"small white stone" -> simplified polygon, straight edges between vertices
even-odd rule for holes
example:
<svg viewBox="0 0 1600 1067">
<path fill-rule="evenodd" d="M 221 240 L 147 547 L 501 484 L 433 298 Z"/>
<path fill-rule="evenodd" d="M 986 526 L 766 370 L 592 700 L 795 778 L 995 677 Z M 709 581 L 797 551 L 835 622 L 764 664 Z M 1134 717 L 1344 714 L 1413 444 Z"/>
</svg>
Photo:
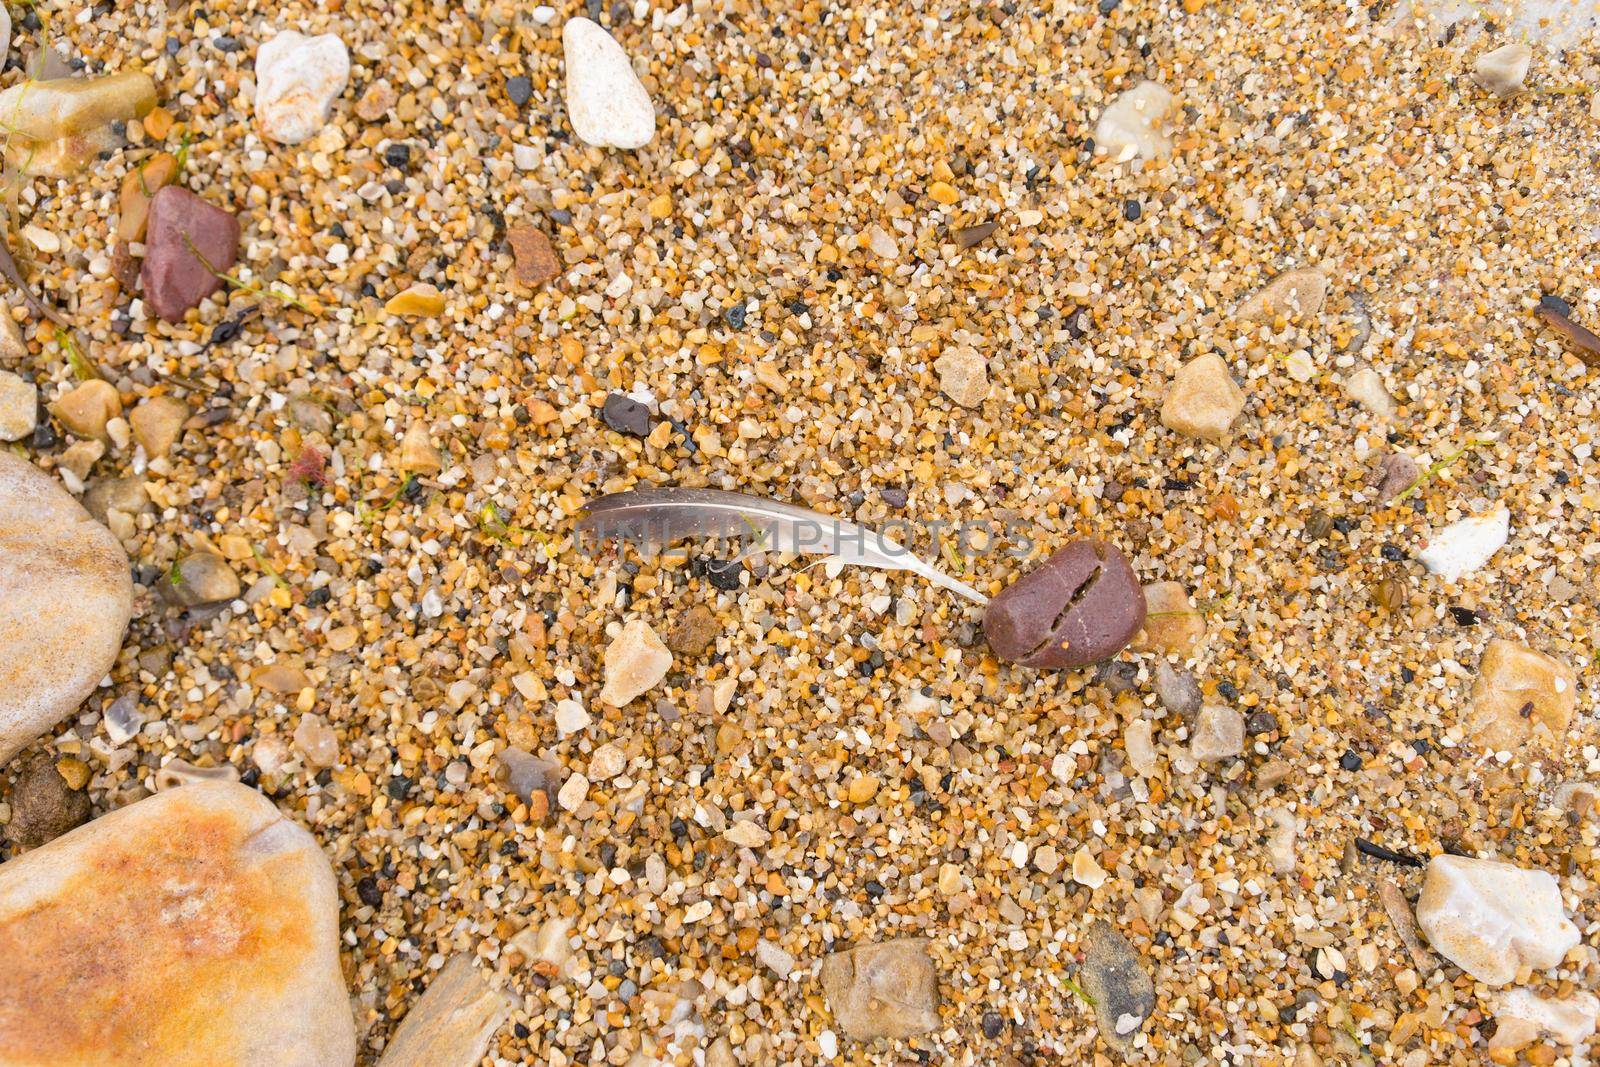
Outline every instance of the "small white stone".
<svg viewBox="0 0 1600 1067">
<path fill-rule="evenodd" d="M 1522 90 L 1532 60 L 1532 51 L 1528 43 L 1516 42 L 1498 48 L 1479 57 L 1474 66 L 1474 80 L 1482 87 L 1500 97 L 1509 97 Z"/>
<path fill-rule="evenodd" d="M 282 31 L 260 48 L 257 54 L 255 112 L 265 138 L 287 144 L 299 144 L 319 134 L 327 122 L 333 103 L 348 85 L 350 66 L 348 50 L 340 38 L 332 34 L 309 37 L 294 31 Z"/>
<path fill-rule="evenodd" d="M 586 798 L 590 783 L 583 774 L 573 773 L 562 786 L 558 793 L 557 799 L 563 810 L 570 812 L 576 811 L 582 804 Z"/>
<path fill-rule="evenodd" d="M 1073 877 L 1075 881 L 1091 889 L 1096 889 L 1106 881 L 1108 874 L 1099 864 L 1093 855 L 1086 846 L 1079 849 L 1073 858 Z"/>
<path fill-rule="evenodd" d="M 620 708 L 655 686 L 665 677 L 673 662 L 671 653 L 649 625 L 641 620 L 635 620 L 626 624 L 616 639 L 607 647 L 604 658 L 605 685 L 599 697 L 602 702 Z"/>
<path fill-rule="evenodd" d="M 1124 92 L 1101 113 L 1095 128 L 1094 138 L 1097 152 L 1107 155 L 1114 162 L 1126 162 L 1135 158 L 1151 159 L 1166 155 L 1171 149 L 1171 140 L 1163 130 L 1163 124 L 1172 107 L 1173 95 L 1158 83 L 1146 80 Z"/>
<path fill-rule="evenodd" d="M 788 979 L 795 969 L 796 962 L 793 956 L 771 940 L 762 939 L 756 944 L 755 953 L 758 960 L 781 979 Z"/>
<path fill-rule="evenodd" d="M 568 114 L 575 133 L 588 144 L 603 148 L 638 149 L 651 142 L 655 132 L 655 109 L 628 56 L 606 30 L 587 18 L 577 17 L 566 21 L 563 31 L 566 76 L 565 91 Z"/>
<path fill-rule="evenodd" d="M 1157 765 L 1157 755 L 1153 742 L 1153 730 L 1150 720 L 1141 718 L 1131 721 L 1125 729 L 1124 742 L 1129 768 L 1141 776 L 1148 777 L 1155 772 Z"/>
<path fill-rule="evenodd" d="M 1417 923 L 1434 949 L 1480 981 L 1490 985 L 1504 985 L 1514 980 L 1523 966 L 1538 970 L 1557 966 L 1580 939 L 1579 931 L 1566 916 L 1558 883 L 1548 872 L 1524 869 L 1498 861 L 1441 854 L 1431 861 L 1417 906 Z"/>
<path fill-rule="evenodd" d="M 12 372 L 0 371 L 0 441 L 13 442 L 32 434 L 37 425 L 38 396 L 36 387 Z"/>
<path fill-rule="evenodd" d="M 1245 725 L 1241 713 L 1232 707 L 1217 705 L 1205 705 L 1197 716 L 1190 744 L 1190 755 L 1198 762 L 1216 762 L 1236 756 L 1243 751 L 1245 739 Z"/>
<path fill-rule="evenodd" d="M 587 776 L 593 781 L 605 781 L 617 776 L 626 768 L 627 757 L 616 745 L 608 743 L 597 748 L 591 758 Z"/>
<path fill-rule="evenodd" d="M 760 848 L 769 842 L 770 834 L 754 820 L 739 820 L 730 824 L 723 836 L 727 840 L 738 847 L 751 848 Z"/>
<path fill-rule="evenodd" d="M 1417 557 L 1430 572 L 1439 575 L 1449 582 L 1453 582 L 1483 566 L 1509 539 L 1509 510 L 1502 506 L 1489 513 L 1460 520 L 1435 534 Z"/>
<path fill-rule="evenodd" d="M 1347 395 L 1377 417 L 1391 420 L 1397 412 L 1397 406 L 1386 388 L 1382 378 L 1373 368 L 1365 367 L 1351 373 L 1344 378 L 1343 384 Z"/>
<path fill-rule="evenodd" d="M 540 5 L 533 8 L 530 14 L 533 21 L 539 25 L 547 25 L 553 21 L 557 14 L 555 9 L 547 5 Z"/>
<path fill-rule="evenodd" d="M 555 723 L 560 737 L 566 737 L 584 729 L 591 723 L 591 717 L 578 701 L 570 699 L 563 699 L 556 704 L 554 713 Z"/>
<path fill-rule="evenodd" d="M 941 391 L 954 402 L 966 407 L 978 406 L 986 399 L 990 391 L 986 361 L 976 350 L 968 346 L 955 346 L 945 351 L 934 363 L 934 369 L 939 374 Z"/>
</svg>

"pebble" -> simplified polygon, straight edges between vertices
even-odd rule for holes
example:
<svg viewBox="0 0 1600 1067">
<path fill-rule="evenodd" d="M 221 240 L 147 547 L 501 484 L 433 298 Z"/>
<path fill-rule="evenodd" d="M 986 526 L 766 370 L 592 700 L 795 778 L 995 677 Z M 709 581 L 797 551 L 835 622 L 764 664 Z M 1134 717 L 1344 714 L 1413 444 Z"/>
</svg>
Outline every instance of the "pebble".
<svg viewBox="0 0 1600 1067">
<path fill-rule="evenodd" d="M 1513 96 L 1522 91 L 1532 60 L 1532 49 L 1527 43 L 1518 41 L 1499 47 L 1480 56 L 1475 62 L 1473 78 L 1482 88 L 1502 98 Z"/>
<path fill-rule="evenodd" d="M 1394 419 L 1399 409 L 1377 371 L 1368 366 L 1354 371 L 1343 378 L 1343 386 L 1348 397 L 1380 419 Z"/>
<path fill-rule="evenodd" d="M 234 216 L 179 186 L 165 186 L 151 200 L 144 264 L 141 270 L 145 301 L 158 317 L 169 322 L 181 322 L 187 312 L 224 285 L 217 273 L 229 273 L 237 261 L 241 225 Z"/>
<path fill-rule="evenodd" d="M 586 799 L 590 783 L 584 774 L 572 773 L 562 785 L 557 794 L 557 800 L 561 808 L 569 813 L 577 811 Z"/>
<path fill-rule="evenodd" d="M 255 113 L 264 137 L 288 145 L 303 143 L 320 133 L 328 122 L 334 102 L 348 86 L 350 71 L 349 53 L 343 41 L 334 34 L 307 36 L 285 29 L 259 48 L 255 66 Z"/>
<path fill-rule="evenodd" d="M 704 605 L 696 605 L 680 615 L 665 640 L 668 649 L 675 654 L 691 657 L 699 656 L 712 646 L 723 628 L 714 613 Z"/>
<path fill-rule="evenodd" d="M 623 707 L 658 684 L 672 666 L 672 655 L 647 622 L 634 620 L 626 624 L 619 635 L 608 646 L 604 655 L 605 684 L 599 696 L 601 702 L 618 708 Z"/>
<path fill-rule="evenodd" d="M 1600 1012 L 1600 999 L 1591 993 L 1581 991 L 1562 999 L 1541 996 L 1528 989 L 1512 988 L 1495 998 L 1493 1010 L 1497 1028 L 1489 1043 L 1489 1049 L 1522 1049 L 1544 1036 L 1561 1046 L 1580 1046 L 1594 1036 Z"/>
<path fill-rule="evenodd" d="M 421 998 L 411 1007 L 388 1042 L 376 1067 L 475 1067 L 482 1062 L 495 1035 L 508 1018 L 517 1001 L 508 990 L 499 989 L 471 952 L 453 955 L 429 982 Z"/>
<path fill-rule="evenodd" d="M 607 397 L 602 408 L 602 417 L 607 426 L 618 432 L 641 438 L 648 437 L 651 431 L 651 412 L 647 406 L 621 393 L 612 392 Z"/>
<path fill-rule="evenodd" d="M 114 664 L 134 606 L 129 562 L 115 536 L 95 521 L 54 479 L 9 451 L 0 450 L 0 590 L 7 591 L 0 598 L 0 764 L 77 709 Z"/>
<path fill-rule="evenodd" d="M 755 954 L 758 961 L 770 970 L 781 980 L 787 980 L 796 969 L 796 962 L 794 957 L 775 942 L 764 938 L 756 942 Z"/>
<path fill-rule="evenodd" d="M 1140 1030 L 1154 1009 L 1156 1001 L 1154 983 L 1132 944 L 1114 926 L 1102 919 L 1097 919 L 1091 925 L 1085 939 L 1084 960 L 1080 974 L 1081 985 L 1092 1003 L 1102 1037 L 1108 1045 L 1126 1051 L 1133 1046 L 1133 1034 Z"/>
<path fill-rule="evenodd" d="M 144 450 L 147 457 L 153 459 L 166 455 L 181 437 L 183 425 L 190 415 L 187 405 L 173 397 L 157 396 L 143 402 L 133 409 L 128 419 L 134 439 Z"/>
<path fill-rule="evenodd" d="M 824 957 L 819 974 L 821 985 L 835 1022 L 848 1036 L 865 1042 L 881 1038 L 905 1039 L 930 1032 L 939 1025 L 938 979 L 924 940 L 908 938 L 877 944 L 865 944 Z"/>
<path fill-rule="evenodd" d="M 399 98 L 396 91 L 386 79 L 380 79 L 370 84 L 356 104 L 354 109 L 357 117 L 366 122 L 378 122 L 384 120 L 393 110 Z"/>
<path fill-rule="evenodd" d="M 1501 861 L 1440 854 L 1430 861 L 1416 911 L 1418 926 L 1433 948 L 1481 982 L 1497 987 L 1512 983 L 1522 967 L 1540 970 L 1557 966 L 1580 940 L 1579 931 L 1567 918 L 1557 880 L 1547 872 L 1520 868 Z"/>
<path fill-rule="evenodd" d="M 1200 711 L 1202 704 L 1202 694 L 1199 684 L 1190 672 L 1173 666 L 1163 659 L 1157 662 L 1154 677 L 1154 687 L 1158 700 L 1167 711 L 1186 719 L 1192 718 Z"/>
<path fill-rule="evenodd" d="M 1236 319 L 1248 322 L 1272 322 L 1278 318 L 1312 318 L 1319 313 L 1325 301 L 1329 284 L 1328 276 L 1318 268 L 1298 268 L 1285 271 L 1275 276 L 1264 286 L 1241 303 L 1235 314 Z"/>
<path fill-rule="evenodd" d="M 655 109 L 627 54 L 608 32 L 586 17 L 569 18 L 562 29 L 565 58 L 565 92 L 568 115 L 575 133 L 582 141 L 597 147 L 630 150 L 645 147 L 655 135 Z"/>
<path fill-rule="evenodd" d="M 984 612 L 983 629 L 990 646 L 1003 660 L 1034 668 L 1078 668 L 1112 657 L 1128 645 L 1145 621 L 1145 598 L 1127 557 L 1116 547 L 1097 541 L 1076 541 L 1061 549 L 994 598 Z"/>
<path fill-rule="evenodd" d="M 989 395 L 990 385 L 988 378 L 986 361 L 976 350 L 968 346 L 956 346 L 948 349 L 934 362 L 934 369 L 939 375 L 941 391 L 954 402 L 965 407 L 979 406 Z"/>
<path fill-rule="evenodd" d="M 1139 775 L 1146 777 L 1153 775 L 1157 768 L 1158 758 L 1153 739 L 1153 729 L 1151 720 L 1140 718 L 1129 722 L 1124 731 L 1124 747 L 1127 757 L 1129 768 Z"/>
<path fill-rule="evenodd" d="M 556 702 L 554 713 L 554 720 L 559 736 L 566 737 L 585 729 L 591 724 L 591 716 L 577 700 L 567 699 Z"/>
<path fill-rule="evenodd" d="M 38 390 L 33 384 L 8 371 L 0 371 L 0 442 L 13 442 L 22 440 L 33 433 L 37 425 L 38 403 Z"/>
<path fill-rule="evenodd" d="M 1099 116 L 1094 131 L 1095 150 L 1110 157 L 1113 162 L 1124 163 L 1136 159 L 1156 159 L 1171 153 L 1172 143 L 1163 128 L 1173 105 L 1173 96 L 1166 88 L 1153 81 L 1145 80 L 1119 95 Z"/>
<path fill-rule="evenodd" d="M 393 316 L 409 318 L 436 318 L 443 314 L 448 305 L 447 297 L 438 287 L 430 283 L 418 282 L 412 284 L 389 299 L 384 306 L 385 313 Z"/>
<path fill-rule="evenodd" d="M 351 1065 L 356 1055 L 355 1028 L 339 960 L 339 896 L 332 868 L 309 833 L 283 816 L 262 794 L 233 782 L 204 782 L 166 790 L 115 811 L 0 866 L 0 939 L 28 949 L 8 956 L 8 980 L 0 989 L 0 1013 L 8 1020 L 4 1050 L 14 1062 L 169 1063 L 234 1060 L 238 1049 L 249 1049 L 254 1063 Z M 169 1025 L 175 1019 L 202 1019 L 204 1025 Z"/>
<path fill-rule="evenodd" d="M 607 781 L 621 774 L 627 765 L 627 756 L 617 745 L 609 743 L 597 747 L 591 757 L 588 769 L 588 776 L 591 782 Z"/>
<path fill-rule="evenodd" d="M 1206 625 L 1204 615 L 1197 610 L 1184 586 L 1176 582 L 1161 582 L 1144 586 L 1143 593 L 1146 605 L 1145 622 L 1132 646 L 1137 650 L 1187 656 L 1205 634 Z"/>
<path fill-rule="evenodd" d="M 1421 472 L 1415 461 L 1405 452 L 1388 452 L 1373 467 L 1366 481 L 1374 487 L 1379 502 L 1390 502 L 1415 484 Z"/>
<path fill-rule="evenodd" d="M 1501 505 L 1486 513 L 1462 519 L 1448 526 L 1431 536 L 1426 547 L 1416 553 L 1416 557 L 1429 571 L 1452 583 L 1482 567 L 1507 542 L 1509 535 L 1509 510 Z"/>
<path fill-rule="evenodd" d="M 1072 872 L 1074 881 L 1092 890 L 1104 884 L 1108 877 L 1107 873 L 1087 846 L 1081 846 L 1073 856 Z"/>
<path fill-rule="evenodd" d="M 83 824 L 91 815 L 91 803 L 81 784 L 77 787 L 71 786 L 48 754 L 35 752 L 22 759 L 10 796 L 11 818 L 6 825 L 6 834 L 14 849 L 22 851 L 38 848 Z"/>
<path fill-rule="evenodd" d="M 1495 637 L 1487 645 L 1472 686 L 1466 724 L 1469 735 L 1487 750 L 1516 752 L 1530 745 L 1559 753 L 1577 706 L 1577 679 L 1573 670 L 1559 660 L 1508 640 Z"/>
<path fill-rule="evenodd" d="M 514 278 L 519 284 L 535 287 L 544 286 L 559 276 L 561 272 L 560 262 L 549 239 L 541 229 L 532 225 L 522 225 L 508 229 L 506 237 L 514 256 Z"/>
<path fill-rule="evenodd" d="M 1242 714 L 1232 707 L 1220 705 L 1204 705 L 1196 717 L 1190 743 L 1190 754 L 1198 763 L 1216 762 L 1234 757 L 1243 752 L 1246 737 L 1245 726 Z"/>
<path fill-rule="evenodd" d="M 242 589 L 237 573 L 220 555 L 207 551 L 197 551 L 184 556 L 171 570 L 163 583 L 163 589 L 175 603 L 187 607 L 232 601 L 240 596 Z"/>
<path fill-rule="evenodd" d="M 1296 870 L 1296 845 L 1298 833 L 1298 822 L 1294 814 L 1286 807 L 1280 806 L 1267 810 L 1266 817 L 1272 827 L 1267 836 L 1267 849 L 1270 866 L 1276 875 L 1287 876 Z"/>
<path fill-rule="evenodd" d="M 108 423 L 121 413 L 121 400 L 116 388 L 111 383 L 98 378 L 82 382 L 62 395 L 50 406 L 50 410 L 67 430 L 79 437 L 109 442 Z"/>
<path fill-rule="evenodd" d="M 1163 402 L 1160 414 L 1161 422 L 1170 429 L 1187 436 L 1218 442 L 1225 438 L 1233 422 L 1244 409 L 1245 395 L 1233 379 L 1226 363 L 1217 355 L 1208 353 L 1189 362 L 1174 376 Z"/>
<path fill-rule="evenodd" d="M 294 745 L 305 758 L 306 765 L 315 770 L 333 766 L 338 763 L 340 754 L 337 734 L 320 714 L 306 713 L 301 716 L 294 732 Z"/>
</svg>

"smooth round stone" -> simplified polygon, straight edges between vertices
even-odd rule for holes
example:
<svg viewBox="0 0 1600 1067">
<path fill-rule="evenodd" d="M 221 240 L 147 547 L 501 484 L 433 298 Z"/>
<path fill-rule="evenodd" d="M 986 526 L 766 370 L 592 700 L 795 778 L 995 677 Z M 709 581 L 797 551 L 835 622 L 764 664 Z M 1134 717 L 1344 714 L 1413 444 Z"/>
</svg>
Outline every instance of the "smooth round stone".
<svg viewBox="0 0 1600 1067">
<path fill-rule="evenodd" d="M 114 664 L 132 611 L 132 586 L 129 563 L 118 541 L 52 478 L 12 453 L 0 451 L 0 763 L 9 760 L 17 751 L 74 712 Z"/>
<path fill-rule="evenodd" d="M 124 807 L 0 866 L 0 956 L 7 980 L 0 987 L 0 1064 L 199 1064 L 256 1067 L 352 1067 L 356 1051 L 354 1023 L 339 961 L 339 897 L 331 865 L 311 835 L 255 790 L 231 782 L 206 782 L 172 788 Z"/>
<path fill-rule="evenodd" d="M 626 53 L 604 28 L 585 17 L 570 18 L 563 27 L 565 66 L 565 96 L 570 121 L 577 136 L 588 144 L 603 148 L 638 149 L 649 143 L 655 134 L 655 110 L 647 92 L 638 78 Z"/>
<path fill-rule="evenodd" d="M 1100 541 L 1077 541 L 1065 547 L 993 599 L 985 611 L 984 630 L 990 646 L 1003 660 L 1035 668 L 1079 668 L 1107 659 L 1126 647 L 1145 622 L 1146 604 L 1141 585 L 1123 552 Z"/>
</svg>

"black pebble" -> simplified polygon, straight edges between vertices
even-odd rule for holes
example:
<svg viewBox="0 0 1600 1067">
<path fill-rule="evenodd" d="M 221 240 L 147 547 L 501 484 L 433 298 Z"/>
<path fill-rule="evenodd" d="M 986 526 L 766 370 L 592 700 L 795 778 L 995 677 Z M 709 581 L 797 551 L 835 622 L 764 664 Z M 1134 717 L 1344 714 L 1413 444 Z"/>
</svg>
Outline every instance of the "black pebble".
<svg viewBox="0 0 1600 1067">
<path fill-rule="evenodd" d="M 1138 200 L 1130 199 L 1123 204 L 1123 213 L 1125 218 L 1129 221 L 1138 221 L 1142 215 L 1142 205 Z"/>
<path fill-rule="evenodd" d="M 306 597 L 306 604 L 310 607 L 319 607 L 328 603 L 331 597 L 331 592 L 328 587 L 322 586 L 311 591 Z"/>
<path fill-rule="evenodd" d="M 1386 543 L 1381 547 L 1380 552 L 1381 556 L 1387 561 L 1392 562 L 1402 562 L 1405 558 L 1405 552 L 1397 546 L 1391 543 Z"/>
<path fill-rule="evenodd" d="M 1269 711 L 1258 711 L 1249 715 L 1246 720 L 1246 727 L 1247 735 L 1252 736 L 1276 732 L 1279 728 L 1279 724 L 1275 714 Z"/>
<path fill-rule="evenodd" d="M 647 406 L 620 393 L 611 393 L 605 401 L 602 412 L 602 418 L 609 427 L 619 432 L 642 438 L 649 435 L 651 428 L 651 415 Z"/>
<path fill-rule="evenodd" d="M 998 1013 L 991 1011 L 983 1013 L 981 1025 L 984 1035 L 991 1039 L 998 1037 L 1003 1030 L 1003 1019 Z"/>
<path fill-rule="evenodd" d="M 386 147 L 384 151 L 384 157 L 386 164 L 397 169 L 403 169 L 409 166 L 411 155 L 411 148 L 409 144 L 401 142 L 395 142 Z"/>
<path fill-rule="evenodd" d="M 225 53 L 230 53 L 240 51 L 242 46 L 238 39 L 229 35 L 221 35 L 215 39 L 214 44 L 217 49 Z"/>
<path fill-rule="evenodd" d="M 1554 311 L 1563 316 L 1570 316 L 1571 310 L 1569 303 L 1560 297 L 1552 294 L 1546 294 L 1541 297 L 1539 306 L 1543 309 Z"/>
<path fill-rule="evenodd" d="M 397 801 L 402 801 L 408 796 L 412 786 L 411 780 L 404 776 L 397 776 L 390 779 L 386 785 L 386 790 L 391 799 Z"/>
<path fill-rule="evenodd" d="M 532 95 L 531 81 L 527 76 L 519 75 L 508 79 L 506 83 L 506 91 L 509 98 L 514 105 L 520 108 L 527 104 Z"/>
<path fill-rule="evenodd" d="M 1340 758 L 1340 766 L 1345 770 L 1351 772 L 1359 771 L 1363 766 L 1364 761 L 1361 756 L 1356 753 L 1352 750 L 1347 750 Z"/>
<path fill-rule="evenodd" d="M 1238 699 L 1239 695 L 1239 691 L 1235 685 L 1228 681 L 1223 681 L 1218 684 L 1217 691 L 1219 695 L 1230 702 Z"/>
<path fill-rule="evenodd" d="M 897 487 L 890 487 L 882 490 L 880 495 L 884 502 L 891 507 L 898 508 L 904 508 L 908 502 L 908 493 L 905 489 Z"/>
<path fill-rule="evenodd" d="M 866 884 L 865 888 L 868 895 L 875 900 L 879 899 L 886 893 L 886 889 L 882 884 L 875 880 L 869 880 Z"/>
<path fill-rule="evenodd" d="M 730 328 L 737 331 L 744 329 L 747 313 L 747 308 L 743 302 L 728 308 L 724 313 L 724 318 Z"/>
<path fill-rule="evenodd" d="M 733 591 L 739 588 L 743 564 L 738 560 L 712 560 L 705 563 L 705 574 L 709 582 L 716 588 L 723 591 Z"/>
<path fill-rule="evenodd" d="M 357 884 L 357 894 L 361 901 L 368 906 L 377 907 L 383 903 L 383 894 L 375 878 L 369 875 L 360 879 Z"/>
<path fill-rule="evenodd" d="M 1469 609 L 1455 606 L 1451 606 L 1449 610 L 1454 620 L 1459 626 L 1466 627 L 1476 625 L 1480 620 L 1476 611 Z"/>
</svg>

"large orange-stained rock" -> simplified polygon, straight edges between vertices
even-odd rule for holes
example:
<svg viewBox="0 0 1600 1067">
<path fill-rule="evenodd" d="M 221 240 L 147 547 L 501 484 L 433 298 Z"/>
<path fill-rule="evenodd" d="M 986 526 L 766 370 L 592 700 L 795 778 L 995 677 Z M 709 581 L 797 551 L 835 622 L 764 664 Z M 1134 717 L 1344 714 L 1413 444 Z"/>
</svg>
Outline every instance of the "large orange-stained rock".
<svg viewBox="0 0 1600 1067">
<path fill-rule="evenodd" d="M 338 961 L 338 899 L 331 867 L 308 832 L 286 819 L 262 794 L 233 782 L 210 782 L 174 788 L 119 810 L 0 866 L 0 1067 L 350 1067 L 355 1057 L 354 1024 Z"/>
</svg>

